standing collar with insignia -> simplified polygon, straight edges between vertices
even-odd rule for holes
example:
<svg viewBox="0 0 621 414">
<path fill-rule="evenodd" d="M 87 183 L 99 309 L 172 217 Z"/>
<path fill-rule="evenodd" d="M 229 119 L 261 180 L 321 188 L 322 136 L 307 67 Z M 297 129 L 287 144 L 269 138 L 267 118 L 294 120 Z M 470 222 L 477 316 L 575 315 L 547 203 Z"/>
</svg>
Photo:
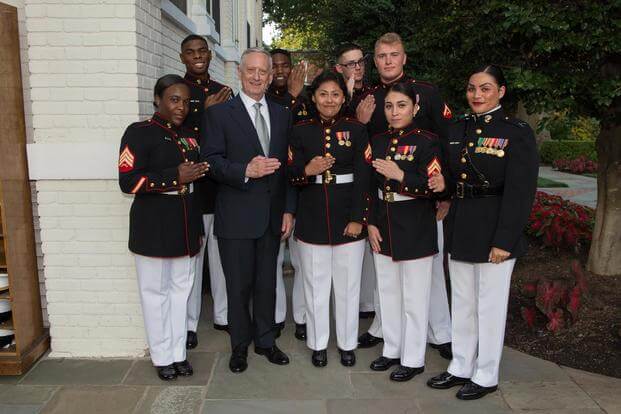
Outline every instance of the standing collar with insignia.
<svg viewBox="0 0 621 414">
<path fill-rule="evenodd" d="M 407 74 L 406 76 L 405 72 L 402 72 L 402 74 L 396 79 L 389 83 L 384 83 L 380 77 L 379 85 L 386 89 L 399 82 L 402 81 L 411 79 Z"/>
<path fill-rule="evenodd" d="M 414 125 L 413 121 L 405 127 L 400 129 L 394 128 L 391 127 L 388 131 L 389 135 L 400 136 L 405 135 L 410 133 L 411 132 L 416 129 Z"/>
<path fill-rule="evenodd" d="M 204 87 L 210 83 L 210 76 L 207 72 L 204 78 L 198 77 L 195 76 L 189 73 L 185 73 L 184 79 L 195 85 L 202 87 Z"/>
<path fill-rule="evenodd" d="M 288 91 L 286 86 L 282 89 L 277 89 L 274 84 L 273 82 L 269 87 L 267 92 L 272 95 L 281 96 L 286 95 L 286 94 Z"/>
<path fill-rule="evenodd" d="M 496 120 L 503 118 L 505 115 L 501 105 L 498 106 L 491 110 L 484 113 L 478 114 L 471 114 L 472 119 L 476 122 L 480 122 L 489 123 Z"/>
<path fill-rule="evenodd" d="M 180 127 L 178 127 L 172 122 L 163 117 L 159 112 L 155 112 L 152 117 L 149 121 L 159 126 L 176 134 L 179 131 Z"/>
<path fill-rule="evenodd" d="M 340 120 L 341 116 L 341 111 L 338 111 L 340 112 L 336 114 L 334 118 L 327 120 L 323 119 L 319 113 L 317 113 L 316 117 L 322 127 L 329 127 L 333 126 L 336 122 Z"/>
</svg>

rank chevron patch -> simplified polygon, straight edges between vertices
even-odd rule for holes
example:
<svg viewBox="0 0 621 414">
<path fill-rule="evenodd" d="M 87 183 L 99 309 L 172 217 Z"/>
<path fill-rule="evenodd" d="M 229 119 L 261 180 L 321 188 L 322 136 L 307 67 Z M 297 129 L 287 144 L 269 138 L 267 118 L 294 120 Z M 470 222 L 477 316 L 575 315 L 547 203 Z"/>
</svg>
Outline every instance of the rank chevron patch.
<svg viewBox="0 0 621 414">
<path fill-rule="evenodd" d="M 451 119 L 452 117 L 452 113 L 450 109 L 446 103 L 444 104 L 443 117 L 446 119 Z"/>
<path fill-rule="evenodd" d="M 428 177 L 441 173 L 441 166 L 439 161 L 437 157 L 435 157 L 428 163 L 427 167 L 427 171 Z"/>
<path fill-rule="evenodd" d="M 118 166 L 121 173 L 125 173 L 133 170 L 134 166 L 135 157 L 127 145 L 126 145 L 122 152 L 120 153 Z"/>
<path fill-rule="evenodd" d="M 293 153 L 290 146 L 288 146 L 288 165 L 292 165 L 294 161 L 293 154 Z"/>
<path fill-rule="evenodd" d="M 371 148 L 369 144 L 368 143 L 364 153 L 364 155 L 365 161 L 369 164 L 371 164 L 372 160 L 372 152 Z"/>
</svg>

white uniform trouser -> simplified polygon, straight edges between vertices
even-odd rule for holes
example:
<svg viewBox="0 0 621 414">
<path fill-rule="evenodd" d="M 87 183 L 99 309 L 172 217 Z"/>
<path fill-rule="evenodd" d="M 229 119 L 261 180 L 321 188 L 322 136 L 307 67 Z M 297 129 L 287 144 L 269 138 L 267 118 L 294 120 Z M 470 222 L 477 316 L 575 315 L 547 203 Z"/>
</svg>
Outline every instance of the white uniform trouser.
<svg viewBox="0 0 621 414">
<path fill-rule="evenodd" d="M 384 341 L 383 356 L 389 358 L 400 358 L 403 366 L 415 368 L 424 366 L 426 345 L 433 256 L 418 259 L 403 261 L 393 261 L 391 257 L 380 254 L 374 254 L 375 265 L 381 313 L 381 319 Z"/>
<path fill-rule="evenodd" d="M 202 290 L 203 268 L 205 250 L 207 251 L 210 279 L 210 289 L 212 294 L 214 307 L 214 323 L 222 325 L 227 325 L 227 305 L 226 284 L 220 258 L 217 240 L 213 232 L 214 214 L 202 215 L 207 242 L 202 244 L 201 249 L 197 258 L 195 279 L 188 303 L 188 330 L 196 332 L 200 316 L 202 300 Z"/>
<path fill-rule="evenodd" d="M 487 263 L 472 263 L 453 260 L 449 259 L 452 294 L 452 329 L 453 335 L 452 346 L 453 358 L 447 370 L 450 374 L 460 377 L 469 378 L 478 385 L 488 387 L 498 385 L 498 374 L 503 345 L 511 275 L 516 259 L 508 260 L 499 264 Z"/>
<path fill-rule="evenodd" d="M 186 256 L 177 258 L 159 258 L 135 255 L 135 261 L 144 321 L 151 358 L 154 366 L 164 366 L 186 360 L 187 312 L 187 305 L 189 296 L 195 276 L 197 256 L 191 257 Z"/>
<path fill-rule="evenodd" d="M 331 292 L 332 285 L 334 288 L 334 295 L 337 344 L 339 349 L 348 351 L 356 348 L 357 344 L 360 283 L 363 258 L 366 241 L 362 240 L 335 246 L 325 245 L 314 245 L 298 240 L 298 245 L 304 283 L 304 291 L 306 302 L 307 346 L 313 350 L 323 350 L 327 348 L 330 332 L 330 317 L 329 313 Z"/>
<path fill-rule="evenodd" d="M 292 292 L 292 310 L 295 323 L 300 324 L 305 324 L 305 307 L 303 287 L 303 283 L 301 275 L 300 262 L 298 248 L 298 244 L 294 237 L 288 238 L 289 247 L 289 251 L 291 263 L 294 270 L 294 280 Z M 285 241 L 281 241 L 277 262 L 276 294 L 275 317 L 275 322 L 280 323 L 284 322 L 286 318 L 287 304 L 285 285 L 283 277 L 283 269 L 285 245 Z"/>
<path fill-rule="evenodd" d="M 376 311 L 375 302 L 374 298 L 375 298 L 376 287 L 375 272 L 372 251 L 369 243 L 365 243 L 365 248 L 362 272 L 360 292 L 360 312 L 369 312 Z"/>
<path fill-rule="evenodd" d="M 444 256 L 443 245 L 443 226 L 442 221 L 437 221 L 438 239 L 438 245 L 439 253 L 434 256 L 432 268 L 432 281 L 430 299 L 429 322 L 427 341 L 432 344 L 442 344 L 451 342 L 451 323 L 446 286 L 443 260 Z"/>
</svg>

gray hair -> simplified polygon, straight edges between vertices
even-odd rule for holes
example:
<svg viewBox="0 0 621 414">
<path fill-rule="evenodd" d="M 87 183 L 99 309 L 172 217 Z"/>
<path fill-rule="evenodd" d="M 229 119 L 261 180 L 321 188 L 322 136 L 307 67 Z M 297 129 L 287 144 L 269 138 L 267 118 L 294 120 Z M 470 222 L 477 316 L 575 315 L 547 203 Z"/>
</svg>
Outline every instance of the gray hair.
<svg viewBox="0 0 621 414">
<path fill-rule="evenodd" d="M 245 50 L 242 54 L 240 60 L 240 67 L 243 67 L 245 64 L 245 57 L 253 53 L 258 53 L 262 54 L 266 56 L 268 60 L 268 65 L 270 72 L 272 68 L 272 58 L 271 54 L 264 49 L 262 48 L 257 47 L 253 47 Z"/>
</svg>

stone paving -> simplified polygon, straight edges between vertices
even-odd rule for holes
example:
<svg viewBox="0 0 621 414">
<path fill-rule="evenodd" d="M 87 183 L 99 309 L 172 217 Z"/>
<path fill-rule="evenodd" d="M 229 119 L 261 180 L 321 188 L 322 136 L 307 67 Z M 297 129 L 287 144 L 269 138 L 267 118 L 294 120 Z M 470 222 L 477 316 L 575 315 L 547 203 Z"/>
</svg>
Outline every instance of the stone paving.
<svg viewBox="0 0 621 414">
<path fill-rule="evenodd" d="M 211 327 L 210 315 L 206 315 L 199 329 L 199 346 L 187 356 L 195 370 L 195 376 L 166 383 L 159 381 L 149 359 L 43 359 L 27 374 L 21 377 L 0 377 L 0 414 L 107 414 L 186 414 L 258 414 L 269 413 L 282 414 L 375 413 L 388 414 L 447 413 L 514 413 L 521 412 L 570 414 L 621 413 L 621 380 L 567 368 L 506 348 L 502 360 L 500 390 L 480 400 L 466 402 L 455 399 L 456 389 L 442 391 L 429 389 L 424 383 L 428 378 L 445 370 L 447 363 L 432 349 L 428 349 L 425 373 L 406 383 L 395 383 L 388 380 L 388 373 L 372 372 L 367 366 L 381 352 L 379 347 L 357 351 L 358 362 L 355 367 L 345 368 L 340 365 L 334 339 L 330 343 L 328 366 L 321 369 L 311 366 L 310 352 L 303 343 L 293 337 L 293 322 L 288 323 L 277 344 L 291 356 L 291 365 L 282 367 L 269 364 L 265 358 L 249 352 L 249 369 L 244 374 L 231 374 L 228 369 L 229 347 L 228 335 Z M 370 321 L 362 320 L 360 329 L 366 329 Z"/>
<path fill-rule="evenodd" d="M 593 208 L 595 208 L 597 203 L 597 179 L 592 177 L 566 173 L 557 171 L 549 166 L 541 166 L 539 170 L 539 176 L 545 178 L 565 183 L 569 186 L 565 188 L 542 188 L 539 190 L 552 194 L 559 195 L 564 198 L 573 202 Z"/>
</svg>

